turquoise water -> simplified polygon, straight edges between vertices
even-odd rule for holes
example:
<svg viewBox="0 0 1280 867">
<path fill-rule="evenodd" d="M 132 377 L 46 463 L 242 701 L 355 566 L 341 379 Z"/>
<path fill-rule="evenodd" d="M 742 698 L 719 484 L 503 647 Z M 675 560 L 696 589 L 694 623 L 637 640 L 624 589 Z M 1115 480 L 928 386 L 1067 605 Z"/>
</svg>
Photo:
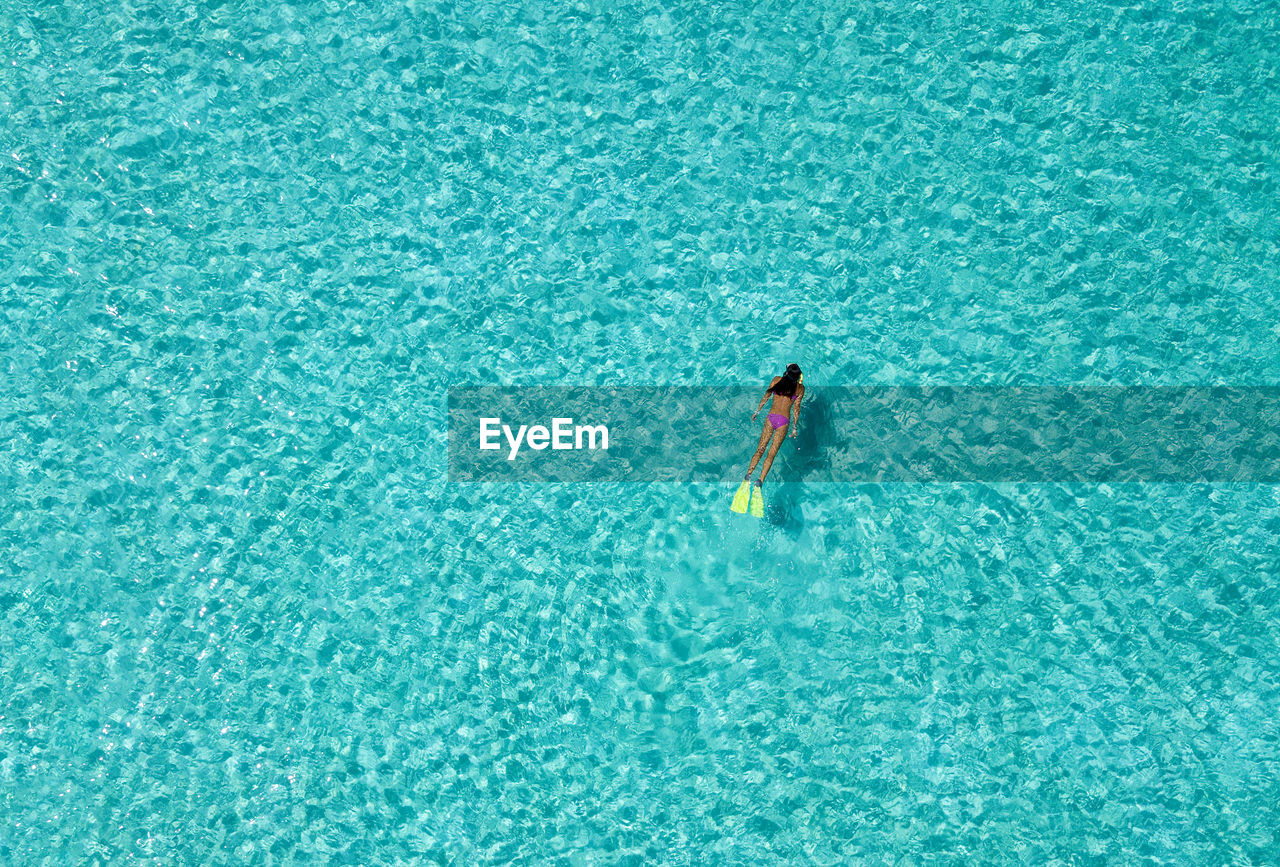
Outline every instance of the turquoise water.
<svg viewBox="0 0 1280 867">
<path fill-rule="evenodd" d="M 447 384 L 743 384 L 799 360 L 819 412 L 823 384 L 1255 384 L 1280 382 L 1279 46 L 1273 4 L 584 4 L 43 4 L 19 0 L 0 11 L 0 585 L 0 861 L 12 864 L 611 863 L 1267 863 L 1280 859 L 1280 545 L 1280 492 L 1267 485 L 789 485 L 785 448 L 765 522 L 729 514 L 727 485 L 449 485 L 446 480 Z"/>
</svg>

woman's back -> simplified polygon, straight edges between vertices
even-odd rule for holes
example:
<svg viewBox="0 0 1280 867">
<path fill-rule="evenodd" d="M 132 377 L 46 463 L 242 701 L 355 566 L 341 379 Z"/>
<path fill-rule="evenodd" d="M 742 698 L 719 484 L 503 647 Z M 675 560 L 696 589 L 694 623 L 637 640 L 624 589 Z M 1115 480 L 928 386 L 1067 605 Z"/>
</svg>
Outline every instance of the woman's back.
<svg viewBox="0 0 1280 867">
<path fill-rule="evenodd" d="M 791 407 L 794 401 L 794 397 L 770 392 L 772 399 L 772 403 L 770 409 L 770 413 L 774 413 L 786 416 L 789 416 Z"/>
<path fill-rule="evenodd" d="M 789 416 L 791 407 L 799 395 L 803 393 L 804 386 L 793 381 L 789 382 L 782 377 L 774 377 L 767 391 L 772 398 L 770 412 L 782 415 Z"/>
</svg>

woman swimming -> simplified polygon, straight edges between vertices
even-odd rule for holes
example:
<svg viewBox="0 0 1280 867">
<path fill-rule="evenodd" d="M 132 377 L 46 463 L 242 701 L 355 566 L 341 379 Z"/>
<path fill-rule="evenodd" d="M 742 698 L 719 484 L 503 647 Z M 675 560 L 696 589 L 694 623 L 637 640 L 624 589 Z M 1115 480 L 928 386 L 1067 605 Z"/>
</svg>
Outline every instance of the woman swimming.
<svg viewBox="0 0 1280 867">
<path fill-rule="evenodd" d="M 804 394 L 803 375 L 800 366 L 792 362 L 781 377 L 774 377 L 751 418 L 755 420 L 766 401 L 772 395 L 772 403 L 761 433 L 757 448 L 750 463 L 745 479 L 749 481 L 759 460 L 764 456 L 764 462 L 756 487 L 761 486 L 769 471 L 789 427 L 793 438 L 797 435 L 799 407 Z"/>
</svg>

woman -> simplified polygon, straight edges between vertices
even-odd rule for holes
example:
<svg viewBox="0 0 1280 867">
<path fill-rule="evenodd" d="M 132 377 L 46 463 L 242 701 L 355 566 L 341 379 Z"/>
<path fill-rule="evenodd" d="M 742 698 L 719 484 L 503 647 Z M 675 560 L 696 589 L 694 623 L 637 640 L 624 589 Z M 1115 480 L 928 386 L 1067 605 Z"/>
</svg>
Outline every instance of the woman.
<svg viewBox="0 0 1280 867">
<path fill-rule="evenodd" d="M 792 362 L 782 376 L 773 378 L 751 417 L 754 421 L 767 400 L 772 396 L 772 405 L 763 426 L 757 448 L 750 463 L 747 474 L 734 499 L 731 509 L 736 512 L 745 512 L 750 504 L 752 514 L 758 517 L 763 516 L 762 483 L 769 472 L 777 452 L 789 427 L 793 438 L 797 435 L 799 407 L 804 394 L 803 375 L 800 366 Z M 753 497 L 750 488 L 751 476 L 763 455 L 764 461 Z"/>
</svg>

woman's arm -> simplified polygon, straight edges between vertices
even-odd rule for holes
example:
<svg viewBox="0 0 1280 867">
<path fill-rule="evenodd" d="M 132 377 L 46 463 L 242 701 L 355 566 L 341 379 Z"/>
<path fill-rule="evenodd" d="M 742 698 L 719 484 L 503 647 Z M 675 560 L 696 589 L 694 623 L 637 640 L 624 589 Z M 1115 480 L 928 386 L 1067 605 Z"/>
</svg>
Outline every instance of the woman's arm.
<svg viewBox="0 0 1280 867">
<path fill-rule="evenodd" d="M 773 388 L 781 379 L 781 377 L 774 377 L 769 387 L 765 392 L 760 401 L 755 412 L 754 411 L 750 419 L 755 420 L 760 410 L 768 399 Z"/>
<path fill-rule="evenodd" d="M 806 388 L 801 384 L 798 388 L 796 396 L 792 406 L 792 410 L 793 418 L 791 426 L 790 435 L 793 438 L 797 436 L 798 430 L 798 421 L 801 402 Z"/>
</svg>

